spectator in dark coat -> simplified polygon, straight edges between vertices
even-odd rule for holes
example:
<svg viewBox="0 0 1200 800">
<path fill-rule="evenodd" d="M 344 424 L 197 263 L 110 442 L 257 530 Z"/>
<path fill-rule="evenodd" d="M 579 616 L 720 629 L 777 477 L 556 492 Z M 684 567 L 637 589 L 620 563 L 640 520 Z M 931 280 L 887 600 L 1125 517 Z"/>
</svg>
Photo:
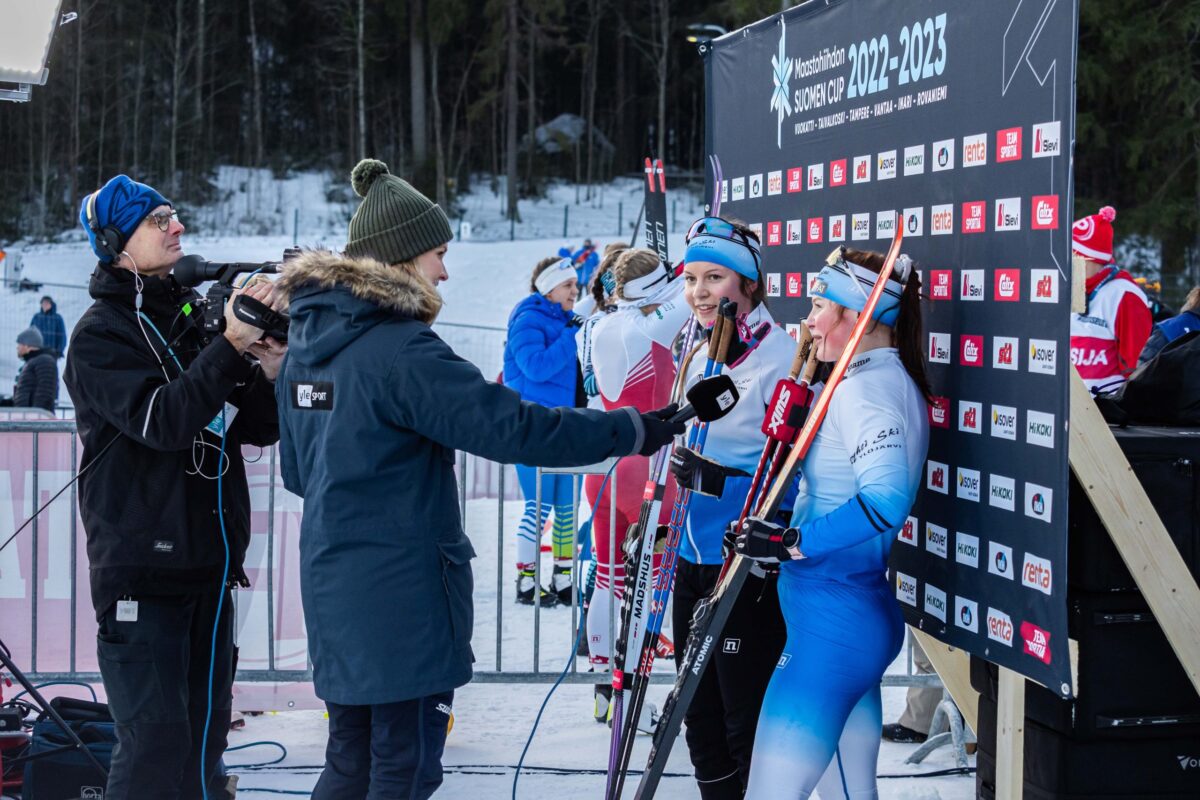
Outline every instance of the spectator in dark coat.
<svg viewBox="0 0 1200 800">
<path fill-rule="evenodd" d="M 41 298 L 41 310 L 33 315 L 30 326 L 38 329 L 42 336 L 43 342 L 43 349 L 57 359 L 64 355 L 67 342 L 67 336 L 62 316 L 58 313 L 55 301 L 48 295 Z"/>
<path fill-rule="evenodd" d="M 19 371 L 12 404 L 17 407 L 41 408 L 53 412 L 58 393 L 58 371 L 54 356 L 43 347 L 43 338 L 36 328 L 30 327 L 17 336 L 17 356 L 25 362 Z"/>
<path fill-rule="evenodd" d="M 1196 286 L 1188 294 L 1181 313 L 1156 324 L 1139 358 L 1139 364 L 1143 364 L 1154 358 L 1166 345 L 1187 334 L 1200 329 L 1200 286 Z"/>
</svg>

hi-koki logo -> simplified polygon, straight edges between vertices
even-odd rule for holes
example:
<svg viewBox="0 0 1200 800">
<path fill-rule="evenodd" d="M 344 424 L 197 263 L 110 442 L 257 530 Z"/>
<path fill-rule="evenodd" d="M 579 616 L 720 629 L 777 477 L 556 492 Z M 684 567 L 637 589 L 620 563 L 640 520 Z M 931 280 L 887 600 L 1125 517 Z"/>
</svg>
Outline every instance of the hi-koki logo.
<svg viewBox="0 0 1200 800">
<path fill-rule="evenodd" d="M 954 224 L 953 208 L 953 204 L 931 205 L 931 235 L 948 235 L 954 232 L 953 228 Z"/>
<path fill-rule="evenodd" d="M 989 545 L 988 572 L 1009 580 L 1014 580 L 1012 553 L 1012 547 L 991 541 Z"/>
<path fill-rule="evenodd" d="M 962 212 L 962 234 L 981 233 L 986 230 L 986 201 L 971 201 L 963 203 Z"/>
<path fill-rule="evenodd" d="M 1006 337 L 998 336 L 993 338 L 993 357 L 992 364 L 993 368 L 1008 370 L 1018 370 L 1019 339 L 1012 337 Z"/>
<path fill-rule="evenodd" d="M 924 603 L 924 612 L 935 617 L 944 623 L 946 620 L 946 606 L 947 596 L 943 590 L 926 582 L 925 586 Z"/>
<path fill-rule="evenodd" d="M 1021 198 L 996 199 L 995 231 L 1006 231 L 1021 230 Z"/>
<path fill-rule="evenodd" d="M 927 489 L 948 495 L 947 477 L 948 469 L 948 465 L 941 462 L 927 460 Z"/>
<path fill-rule="evenodd" d="M 745 199 L 745 178 L 743 177 L 732 178 L 731 188 L 732 194 L 732 201 L 739 201 Z"/>
<path fill-rule="evenodd" d="M 981 479 L 979 471 L 961 467 L 957 467 L 957 484 L 956 497 L 976 502 L 980 501 L 980 489 Z"/>
<path fill-rule="evenodd" d="M 981 432 L 980 427 L 981 404 L 977 402 L 959 400 L 959 419 L 958 428 L 960 431 L 978 434 Z"/>
<path fill-rule="evenodd" d="M 962 270 L 961 275 L 961 287 L 960 296 L 963 301 L 980 301 L 984 300 L 985 293 L 984 286 L 984 270 L 980 269 L 972 269 L 970 270 Z"/>
<path fill-rule="evenodd" d="M 1026 443 L 1052 449 L 1054 446 L 1055 418 L 1054 414 L 1031 410 L 1027 412 Z"/>
<path fill-rule="evenodd" d="M 857 241 L 870 239 L 870 213 L 856 213 L 852 215 L 852 230 L 851 235 L 853 240 Z"/>
<path fill-rule="evenodd" d="M 890 150 L 878 154 L 876 162 L 876 180 L 883 180 L 895 178 L 897 173 L 897 150 Z"/>
<path fill-rule="evenodd" d="M 979 134 L 962 137 L 962 163 L 964 168 L 986 165 L 988 145 L 987 140 L 987 134 Z"/>
<path fill-rule="evenodd" d="M 918 524 L 918 520 L 914 517 L 910 515 L 902 526 L 898 536 L 899 541 L 914 547 L 916 546 L 916 533 Z"/>
<path fill-rule="evenodd" d="M 767 223 L 767 246 L 777 246 L 782 244 L 783 230 L 782 221 L 771 221 Z"/>
<path fill-rule="evenodd" d="M 1057 342 L 1053 340 L 1030 339 L 1029 350 L 1028 370 L 1032 373 L 1052 375 L 1056 374 L 1056 364 Z"/>
<path fill-rule="evenodd" d="M 772 171 L 767 173 L 767 192 L 768 196 L 773 196 L 782 194 L 783 184 L 782 171 Z"/>
<path fill-rule="evenodd" d="M 961 335 L 960 363 L 965 366 L 983 367 L 983 337 L 979 335 Z"/>
<path fill-rule="evenodd" d="M 787 273 L 785 287 L 785 295 L 790 298 L 800 297 L 804 297 L 804 277 L 802 273 Z"/>
<path fill-rule="evenodd" d="M 853 158 L 853 183 L 857 184 L 870 182 L 871 178 L 871 155 L 865 155 L 859 156 Z"/>
<path fill-rule="evenodd" d="M 897 570 L 896 575 L 896 596 L 898 600 L 907 604 L 914 608 L 917 607 L 917 588 L 916 579 Z"/>
<path fill-rule="evenodd" d="M 846 215 L 829 216 L 829 242 L 840 242 L 846 240 Z"/>
<path fill-rule="evenodd" d="M 1053 490 L 1047 487 L 1032 483 L 1025 482 L 1025 515 L 1047 523 L 1051 523 L 1052 513 Z"/>
<path fill-rule="evenodd" d="M 955 623 L 957 626 L 978 634 L 978 606 L 976 602 L 961 596 L 956 596 Z"/>
<path fill-rule="evenodd" d="M 953 169 L 954 165 L 954 159 L 955 143 L 954 139 L 947 139 L 933 142 L 931 149 L 931 161 L 932 159 L 931 171 L 935 172 Z"/>
<path fill-rule="evenodd" d="M 808 177 L 807 184 L 807 190 L 819 190 L 823 188 L 824 184 L 824 163 L 807 166 L 807 173 Z"/>
<path fill-rule="evenodd" d="M 1030 300 L 1035 303 L 1057 303 L 1059 296 L 1059 275 L 1056 269 L 1032 269 L 1031 274 L 1032 289 Z"/>
<path fill-rule="evenodd" d="M 1053 157 L 1059 155 L 1061 151 L 1061 125 L 1059 121 L 1036 124 L 1032 127 L 1033 142 L 1032 157 L 1036 158 Z"/>
<path fill-rule="evenodd" d="M 950 426 L 950 402 L 949 398 L 941 396 L 934 396 L 928 406 L 930 425 L 937 428 L 948 429 Z"/>
<path fill-rule="evenodd" d="M 1021 581 L 1023 586 L 1040 592 L 1048 596 L 1051 595 L 1052 577 L 1052 565 L 1049 560 L 1028 552 L 1024 556 Z"/>
<path fill-rule="evenodd" d="M 819 243 L 823 241 L 823 217 L 815 217 L 807 219 L 807 229 L 806 242 L 810 244 L 815 243 Z"/>
<path fill-rule="evenodd" d="M 1002 611 L 989 607 L 987 617 L 987 634 L 989 638 L 1010 647 L 1012 646 L 1013 626 L 1010 617 Z"/>
<path fill-rule="evenodd" d="M 1058 219 L 1059 199 L 1058 195 L 1032 196 L 1031 207 L 1031 229 L 1038 230 L 1058 229 Z"/>
<path fill-rule="evenodd" d="M 760 172 L 759 174 L 750 175 L 748 179 L 749 186 L 748 197 L 752 199 L 761 197 L 763 192 L 763 177 Z"/>
<path fill-rule="evenodd" d="M 837 187 L 846 185 L 847 177 L 847 159 L 838 159 L 830 162 L 830 187 Z"/>
<path fill-rule="evenodd" d="M 997 152 L 996 159 L 997 163 L 1018 160 L 1022 157 L 1022 131 L 1020 127 L 999 130 L 997 134 Z"/>
<path fill-rule="evenodd" d="M 1051 662 L 1051 653 L 1049 645 L 1050 634 L 1051 633 L 1027 621 L 1022 621 L 1020 631 L 1023 641 L 1023 652 L 1040 660 L 1048 666 Z"/>
<path fill-rule="evenodd" d="M 787 193 L 801 192 L 803 185 L 803 168 L 799 167 L 787 169 Z"/>
<path fill-rule="evenodd" d="M 905 221 L 905 233 L 906 237 L 919 237 L 923 235 L 923 227 L 924 211 L 923 207 L 916 207 L 903 209 L 903 217 Z"/>
<path fill-rule="evenodd" d="M 978 568 L 979 550 L 979 541 L 978 537 L 958 531 L 955 535 L 956 544 L 955 553 L 955 558 L 956 562 L 974 568 Z"/>
<path fill-rule="evenodd" d="M 896 214 L 894 210 L 876 212 L 876 238 L 883 239 L 892 239 L 895 232 L 896 218 Z"/>
<path fill-rule="evenodd" d="M 786 241 L 788 245 L 794 245 L 803 243 L 804 233 L 804 221 L 800 219 L 787 220 L 786 227 Z"/>
<path fill-rule="evenodd" d="M 1011 441 L 1015 441 L 1017 437 L 1017 428 L 1016 424 L 1017 412 L 1015 407 L 992 404 L 990 436 Z"/>
<path fill-rule="evenodd" d="M 1020 300 L 1020 270 L 1012 268 L 996 269 L 994 277 L 994 300 L 1001 302 L 1015 302 Z"/>
<path fill-rule="evenodd" d="M 903 175 L 908 176 L 912 175 L 923 174 L 925 170 L 925 165 L 924 144 L 907 147 L 904 150 L 904 160 Z"/>
<path fill-rule="evenodd" d="M 925 528 L 925 549 L 929 552 L 934 554 L 944 559 L 948 557 L 948 542 L 949 536 L 946 528 L 927 521 Z"/>
<path fill-rule="evenodd" d="M 947 364 L 951 363 L 951 351 L 950 334 L 944 333 L 931 332 L 929 335 L 929 344 L 928 359 L 930 362 Z"/>
<path fill-rule="evenodd" d="M 951 270 L 931 270 L 931 298 L 934 300 L 951 300 L 953 291 L 953 274 Z"/>
<path fill-rule="evenodd" d="M 1009 511 L 1015 511 L 1015 481 L 1011 478 L 996 474 L 990 474 L 989 505 Z"/>
</svg>

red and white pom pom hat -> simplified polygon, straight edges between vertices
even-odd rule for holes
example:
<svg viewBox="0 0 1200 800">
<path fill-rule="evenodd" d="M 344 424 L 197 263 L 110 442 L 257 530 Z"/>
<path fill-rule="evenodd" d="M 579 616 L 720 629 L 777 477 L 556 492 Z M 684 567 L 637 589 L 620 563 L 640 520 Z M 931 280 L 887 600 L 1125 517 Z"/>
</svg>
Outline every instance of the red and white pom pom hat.
<svg viewBox="0 0 1200 800">
<path fill-rule="evenodd" d="M 1096 214 L 1083 217 L 1075 222 L 1072 229 L 1072 251 L 1085 257 L 1105 264 L 1113 262 L 1113 241 L 1114 235 L 1112 223 L 1117 213 L 1112 206 L 1104 206 Z"/>
</svg>

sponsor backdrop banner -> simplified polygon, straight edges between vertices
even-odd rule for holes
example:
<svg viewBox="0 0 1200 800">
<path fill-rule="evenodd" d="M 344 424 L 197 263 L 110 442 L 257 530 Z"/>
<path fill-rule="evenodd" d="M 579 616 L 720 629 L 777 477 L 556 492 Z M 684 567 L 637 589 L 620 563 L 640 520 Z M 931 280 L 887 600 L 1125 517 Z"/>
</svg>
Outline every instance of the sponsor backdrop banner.
<svg viewBox="0 0 1200 800">
<path fill-rule="evenodd" d="M 930 408 L 931 443 L 918 501 L 893 548 L 889 578 L 909 622 L 960 648 L 1010 668 L 1068 697 L 1071 691 L 1066 624 L 1067 437 L 1070 234 L 1070 145 L 1073 140 L 1075 2 L 1003 0 L 989 3 L 847 0 L 806 4 L 714 41 L 706 49 L 709 194 L 725 216 L 740 218 L 761 234 L 770 307 L 795 332 L 809 308 L 808 290 L 830 250 L 839 245 L 885 252 L 900 213 L 905 230 L 904 251 L 917 261 L 924 287 L 924 343 L 936 399 Z"/>
</svg>

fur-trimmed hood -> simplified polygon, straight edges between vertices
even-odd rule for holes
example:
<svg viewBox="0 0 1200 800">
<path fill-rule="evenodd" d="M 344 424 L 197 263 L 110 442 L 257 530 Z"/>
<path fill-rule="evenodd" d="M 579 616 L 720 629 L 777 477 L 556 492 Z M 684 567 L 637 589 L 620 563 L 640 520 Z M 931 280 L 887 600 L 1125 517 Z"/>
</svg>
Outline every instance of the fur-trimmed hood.
<svg viewBox="0 0 1200 800">
<path fill-rule="evenodd" d="M 408 271 L 404 267 L 390 266 L 369 258 L 355 258 L 324 251 L 313 250 L 283 264 L 280 269 L 281 276 L 275 284 L 286 309 L 302 287 L 312 286 L 323 289 L 344 288 L 357 297 L 383 309 L 430 324 L 436 319 L 443 302 L 431 284 L 421 276 Z"/>
</svg>

